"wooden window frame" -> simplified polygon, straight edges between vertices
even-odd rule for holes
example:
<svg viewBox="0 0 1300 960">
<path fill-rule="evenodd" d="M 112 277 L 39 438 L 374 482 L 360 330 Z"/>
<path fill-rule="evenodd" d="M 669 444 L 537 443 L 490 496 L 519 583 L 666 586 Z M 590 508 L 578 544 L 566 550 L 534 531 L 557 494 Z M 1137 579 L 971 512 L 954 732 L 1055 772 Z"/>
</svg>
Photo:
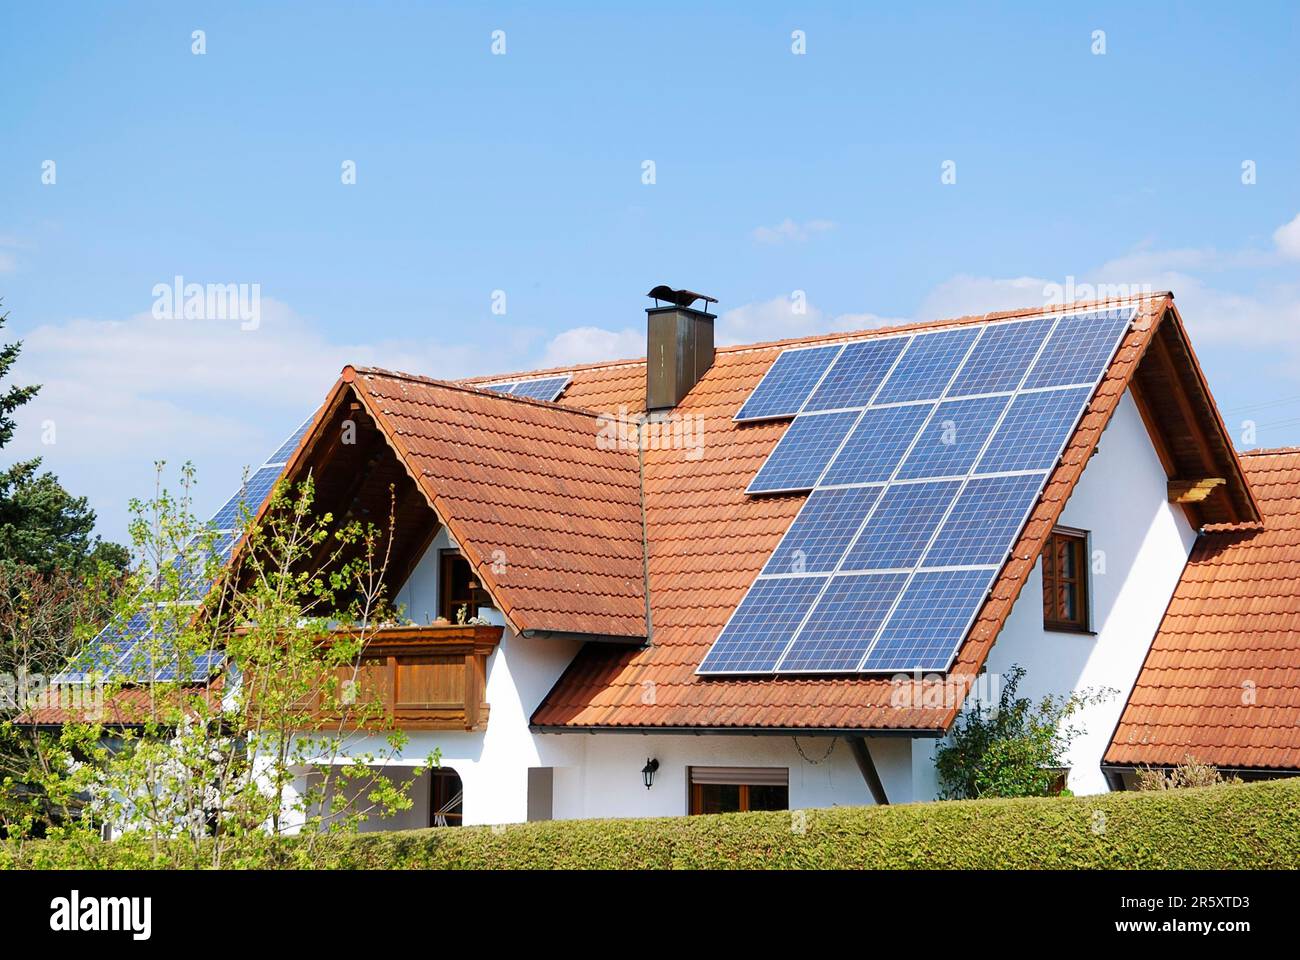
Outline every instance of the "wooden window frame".
<svg viewBox="0 0 1300 960">
<path fill-rule="evenodd" d="M 1072 528 L 1058 527 L 1053 529 L 1047 540 L 1043 553 L 1042 574 L 1043 604 L 1043 626 L 1046 631 L 1093 634 L 1091 623 L 1090 534 L 1086 531 Z M 1074 554 L 1074 563 L 1077 575 L 1072 578 L 1061 576 L 1056 569 L 1057 546 L 1060 541 L 1068 542 Z M 1063 585 L 1075 595 L 1075 608 L 1078 612 L 1077 618 L 1072 619 L 1060 617 L 1059 599 Z"/>
<path fill-rule="evenodd" d="M 454 579 L 455 560 L 459 559 L 470 567 L 470 575 L 473 580 L 479 579 L 473 568 L 458 548 L 444 548 L 439 551 L 439 594 L 438 598 L 439 616 L 455 625 L 457 606 L 467 605 L 467 620 L 476 616 L 478 606 L 486 605 L 486 594 L 480 583 L 477 591 L 468 600 L 454 601 L 452 588 Z"/>
<path fill-rule="evenodd" d="M 783 787 L 786 791 L 786 809 L 789 809 L 790 798 L 789 793 L 789 779 L 788 768 L 772 768 L 773 772 L 779 770 L 785 774 L 785 781 L 781 783 L 756 783 L 746 782 L 744 772 L 751 768 L 736 768 L 737 775 L 734 781 L 729 780 L 725 782 L 714 779 L 698 782 L 694 780 L 693 768 L 688 768 L 688 815 L 699 815 L 703 809 L 703 791 L 706 786 L 732 786 L 739 789 L 739 803 L 738 812 L 751 812 L 750 790 L 755 787 Z"/>
</svg>

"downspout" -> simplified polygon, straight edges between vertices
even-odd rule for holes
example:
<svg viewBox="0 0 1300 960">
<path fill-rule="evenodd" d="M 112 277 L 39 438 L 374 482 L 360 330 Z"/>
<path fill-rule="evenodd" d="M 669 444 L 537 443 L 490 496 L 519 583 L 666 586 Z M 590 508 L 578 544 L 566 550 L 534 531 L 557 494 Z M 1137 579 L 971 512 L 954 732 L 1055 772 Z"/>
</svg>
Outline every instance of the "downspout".
<svg viewBox="0 0 1300 960">
<path fill-rule="evenodd" d="M 874 802 L 878 805 L 889 805 L 889 801 L 864 737 L 860 736 L 847 736 L 847 740 L 852 751 L 860 771 L 872 795 Z"/>
<path fill-rule="evenodd" d="M 638 474 L 642 537 L 643 585 L 646 634 L 646 646 L 652 645 L 653 641 L 650 582 L 648 562 L 648 530 L 645 494 L 644 447 L 642 432 L 646 420 L 643 415 L 638 421 L 637 433 Z"/>
</svg>

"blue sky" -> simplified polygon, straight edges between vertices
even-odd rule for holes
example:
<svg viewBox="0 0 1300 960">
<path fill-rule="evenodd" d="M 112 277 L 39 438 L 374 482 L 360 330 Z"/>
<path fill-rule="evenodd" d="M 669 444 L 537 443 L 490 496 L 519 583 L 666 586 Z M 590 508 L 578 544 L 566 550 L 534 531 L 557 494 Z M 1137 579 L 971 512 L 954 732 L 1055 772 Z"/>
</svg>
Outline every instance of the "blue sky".
<svg viewBox="0 0 1300 960">
<path fill-rule="evenodd" d="M 642 350 L 644 291 L 663 281 L 719 297 L 721 337 L 740 342 L 1042 302 L 1047 284 L 1141 283 L 1174 290 L 1229 426 L 1254 418 L 1259 446 L 1300 443 L 1300 15 L 1295 4 L 1042 5 L 692 4 L 379 4 L 45 4 L 0 11 L 4 148 L 0 153 L 0 294 L 26 347 L 17 378 L 46 384 L 4 457 L 42 456 L 74 492 L 89 494 L 105 534 L 124 538 L 127 497 L 149 493 L 155 459 L 198 464 L 200 512 L 211 509 L 321 400 L 344 362 L 375 363 L 441 377 L 634 355 Z M 187 282 L 259 284 L 262 315 L 254 331 L 227 320 L 156 320 L 153 287 L 180 274 Z M 790 313 L 794 290 L 806 291 L 808 313 Z M 494 290 L 506 292 L 506 315 L 491 312 Z M 356 184 L 341 183 L 343 162 L 356 163 Z M 505 55 L 491 52 L 494 30 L 505 31 Z M 204 30 L 206 53 L 193 53 L 192 31 Z M 805 32 L 806 54 L 792 53 L 794 30 Z M 955 163 L 956 183 L 941 183 L 943 162 Z M 655 183 L 642 183 L 643 161 L 655 161 Z"/>
</svg>

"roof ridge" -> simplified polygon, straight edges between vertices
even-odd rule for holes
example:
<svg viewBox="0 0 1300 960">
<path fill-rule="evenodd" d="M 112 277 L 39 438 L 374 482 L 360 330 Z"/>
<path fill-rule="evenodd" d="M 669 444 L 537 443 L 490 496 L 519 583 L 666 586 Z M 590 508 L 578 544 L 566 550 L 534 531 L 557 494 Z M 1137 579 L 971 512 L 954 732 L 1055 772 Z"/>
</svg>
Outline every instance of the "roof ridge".
<svg viewBox="0 0 1300 960">
<path fill-rule="evenodd" d="M 600 419 L 602 415 L 585 407 L 562 404 L 552 401 L 547 401 L 490 390 L 465 381 L 450 381 L 376 367 L 355 366 L 350 364 L 344 367 L 342 374 L 345 381 L 354 382 L 346 375 L 350 369 L 354 375 L 375 376 L 439 387 L 508 401 L 535 405 L 548 409 Z M 493 383 L 501 378 L 490 378 Z"/>
<path fill-rule="evenodd" d="M 1294 445 L 1271 448 L 1257 448 L 1245 451 L 1238 451 L 1238 457 L 1281 455 L 1300 454 L 1300 445 Z"/>
<path fill-rule="evenodd" d="M 804 336 L 717 347 L 716 353 L 740 353 L 799 345 L 836 342 L 861 338 L 1026 317 L 1168 299 L 1172 299 L 1173 291 L 1163 290 L 1126 297 L 1050 304 L 1041 307 L 1021 308 L 921 321 L 911 321 L 885 326 L 844 331 L 834 331 Z M 508 382 L 512 379 L 582 371 L 604 370 L 645 365 L 645 357 L 620 359 L 464 378 L 459 383 L 470 385 L 481 383 Z"/>
</svg>

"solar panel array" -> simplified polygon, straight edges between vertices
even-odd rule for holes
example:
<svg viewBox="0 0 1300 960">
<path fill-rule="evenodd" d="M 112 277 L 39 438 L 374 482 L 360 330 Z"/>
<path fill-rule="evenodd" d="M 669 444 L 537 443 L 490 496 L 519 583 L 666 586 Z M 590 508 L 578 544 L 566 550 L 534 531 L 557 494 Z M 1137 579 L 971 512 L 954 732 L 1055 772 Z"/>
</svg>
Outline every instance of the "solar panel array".
<svg viewBox="0 0 1300 960">
<path fill-rule="evenodd" d="M 212 586 L 205 574 L 205 560 L 227 563 L 247 518 L 260 508 L 315 418 L 313 414 L 281 444 L 268 460 L 252 473 L 205 525 L 208 535 L 192 540 L 177 562 L 181 600 L 153 612 L 138 610 L 123 622 L 119 619 L 101 630 L 54 679 L 55 683 L 84 683 L 97 678 L 127 682 L 174 681 L 201 682 L 221 667 L 225 657 L 217 651 L 186 658 L 194 662 L 182 664 L 165 639 L 173 622 L 178 630 L 193 614 L 194 608 Z"/>
<path fill-rule="evenodd" d="M 748 487 L 750 495 L 810 492 L 799 513 L 698 668 L 700 674 L 863 673 L 947 670 L 1133 317 L 1133 307 L 985 323 L 784 351 L 736 414 L 737 422 L 795 418 Z"/>
<path fill-rule="evenodd" d="M 555 401 L 572 380 L 571 376 L 564 375 L 538 379 L 515 381 L 487 385 L 485 389 L 497 392 L 551 402 Z"/>
</svg>

